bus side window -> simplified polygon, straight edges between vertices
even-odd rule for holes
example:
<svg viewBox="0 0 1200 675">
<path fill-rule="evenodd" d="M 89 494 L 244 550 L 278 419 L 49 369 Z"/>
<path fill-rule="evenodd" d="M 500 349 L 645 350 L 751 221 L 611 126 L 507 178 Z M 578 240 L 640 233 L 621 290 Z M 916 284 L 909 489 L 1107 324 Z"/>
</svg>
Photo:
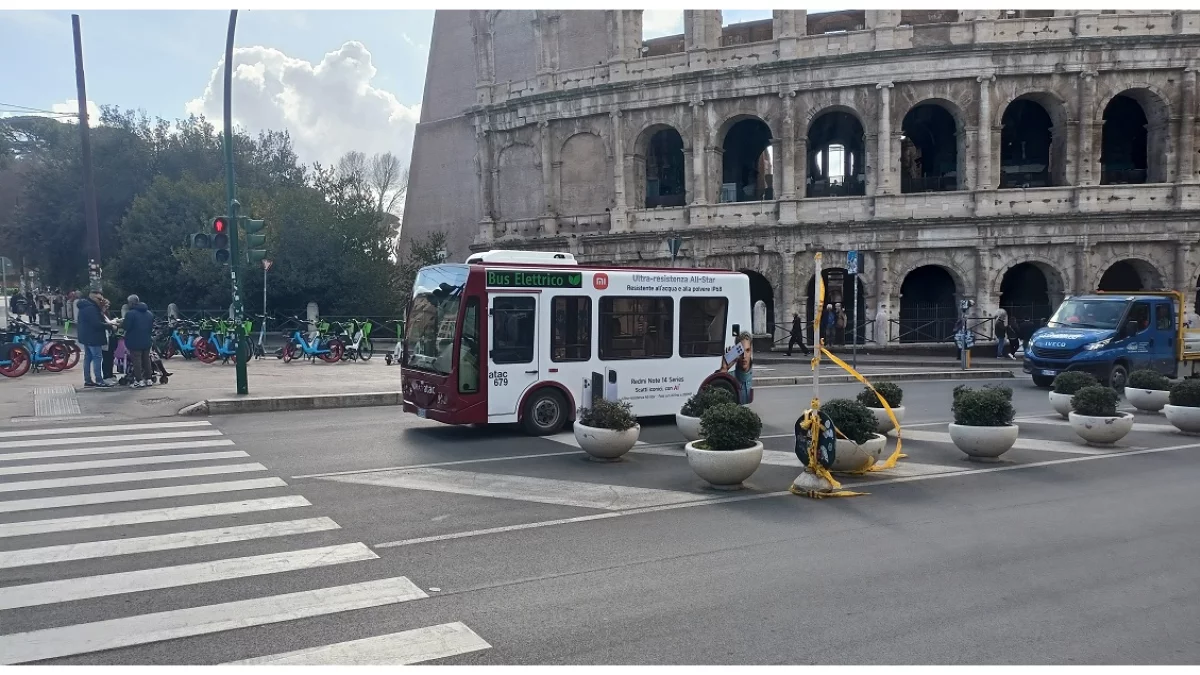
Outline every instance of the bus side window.
<svg viewBox="0 0 1200 675">
<path fill-rule="evenodd" d="M 458 387 L 459 393 L 466 394 L 477 393 L 479 389 L 479 367 L 481 348 L 479 337 L 479 312 L 480 302 L 477 297 L 469 297 L 465 308 L 462 330 L 462 339 L 459 352 Z"/>
<path fill-rule="evenodd" d="M 555 296 L 552 301 L 553 313 L 551 356 L 553 362 L 587 361 L 591 359 L 591 299 L 586 296 Z"/>
</svg>

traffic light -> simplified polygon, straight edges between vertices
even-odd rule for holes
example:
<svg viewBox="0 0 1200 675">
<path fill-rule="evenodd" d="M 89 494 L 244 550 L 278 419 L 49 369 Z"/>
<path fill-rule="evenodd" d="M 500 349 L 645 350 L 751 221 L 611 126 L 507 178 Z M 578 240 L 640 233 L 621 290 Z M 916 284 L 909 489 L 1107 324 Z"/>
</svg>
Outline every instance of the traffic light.
<svg viewBox="0 0 1200 675">
<path fill-rule="evenodd" d="M 212 233 L 211 246 L 213 250 L 213 261 L 221 265 L 229 264 L 230 260 L 229 239 L 229 223 L 225 217 L 213 218 L 212 227 Z"/>
<path fill-rule="evenodd" d="M 246 261 L 251 264 L 264 260 L 267 254 L 265 248 L 266 234 L 263 230 L 266 223 L 262 220 L 253 220 L 241 215 L 239 219 L 239 225 L 246 234 L 247 249 L 246 254 Z"/>
<path fill-rule="evenodd" d="M 204 232 L 200 232 L 187 235 L 185 242 L 189 248 L 196 249 L 207 249 L 211 248 L 211 242 L 210 235 Z"/>
</svg>

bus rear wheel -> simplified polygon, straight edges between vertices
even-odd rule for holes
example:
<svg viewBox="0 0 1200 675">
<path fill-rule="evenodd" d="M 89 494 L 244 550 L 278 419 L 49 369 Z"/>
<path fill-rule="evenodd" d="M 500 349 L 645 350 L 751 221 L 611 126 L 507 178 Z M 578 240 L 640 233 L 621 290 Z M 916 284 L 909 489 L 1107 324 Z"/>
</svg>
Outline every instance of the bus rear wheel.
<svg viewBox="0 0 1200 675">
<path fill-rule="evenodd" d="M 558 432 L 566 422 L 566 405 L 562 395 L 556 390 L 549 388 L 544 388 L 535 392 L 527 401 L 521 421 L 524 429 L 529 435 L 538 436 L 545 436 Z"/>
</svg>

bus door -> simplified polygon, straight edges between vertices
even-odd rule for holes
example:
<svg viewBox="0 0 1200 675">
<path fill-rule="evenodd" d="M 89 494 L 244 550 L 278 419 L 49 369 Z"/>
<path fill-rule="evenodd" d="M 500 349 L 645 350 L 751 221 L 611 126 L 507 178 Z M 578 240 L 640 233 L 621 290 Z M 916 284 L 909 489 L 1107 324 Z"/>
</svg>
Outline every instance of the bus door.
<svg viewBox="0 0 1200 675">
<path fill-rule="evenodd" d="M 538 296 L 534 294 L 493 294 L 490 298 L 489 312 L 491 323 L 489 334 L 488 385 L 488 416 L 515 415 L 524 393 L 541 378 L 537 345 L 537 310 Z"/>
</svg>

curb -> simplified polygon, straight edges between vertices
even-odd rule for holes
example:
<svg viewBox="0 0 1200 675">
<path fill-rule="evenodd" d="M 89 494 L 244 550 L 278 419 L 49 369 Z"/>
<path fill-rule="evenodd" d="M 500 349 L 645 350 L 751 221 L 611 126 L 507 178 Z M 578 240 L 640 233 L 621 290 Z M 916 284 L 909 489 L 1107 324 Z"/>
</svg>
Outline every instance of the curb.
<svg viewBox="0 0 1200 675">
<path fill-rule="evenodd" d="M 961 362 L 954 360 L 919 359 L 897 358 L 893 359 L 883 358 L 864 358 L 860 357 L 858 361 L 859 366 L 903 367 L 922 368 L 961 369 Z M 797 357 L 758 356 L 754 358 L 756 364 L 767 365 L 794 364 L 805 365 L 812 357 L 801 356 Z M 1021 360 L 997 364 L 987 364 L 986 370 L 1020 370 L 1024 367 Z M 852 360 L 849 355 L 837 355 L 849 364 Z"/>
<path fill-rule="evenodd" d="M 208 415 L 273 412 L 304 410 L 388 406 L 397 406 L 402 404 L 402 394 L 398 392 L 370 392 L 339 394 L 241 398 L 210 399 L 192 404 L 179 410 L 178 415 Z"/>
<path fill-rule="evenodd" d="M 939 380 L 1014 379 L 1016 375 L 1010 370 L 1004 370 L 965 370 L 900 373 L 864 374 L 870 380 L 883 380 L 895 382 L 932 381 Z M 754 378 L 754 388 L 764 387 L 796 385 L 808 385 L 812 383 L 812 376 L 774 376 Z M 855 383 L 859 380 L 848 374 L 841 375 L 823 375 L 820 379 L 823 384 Z"/>
</svg>

